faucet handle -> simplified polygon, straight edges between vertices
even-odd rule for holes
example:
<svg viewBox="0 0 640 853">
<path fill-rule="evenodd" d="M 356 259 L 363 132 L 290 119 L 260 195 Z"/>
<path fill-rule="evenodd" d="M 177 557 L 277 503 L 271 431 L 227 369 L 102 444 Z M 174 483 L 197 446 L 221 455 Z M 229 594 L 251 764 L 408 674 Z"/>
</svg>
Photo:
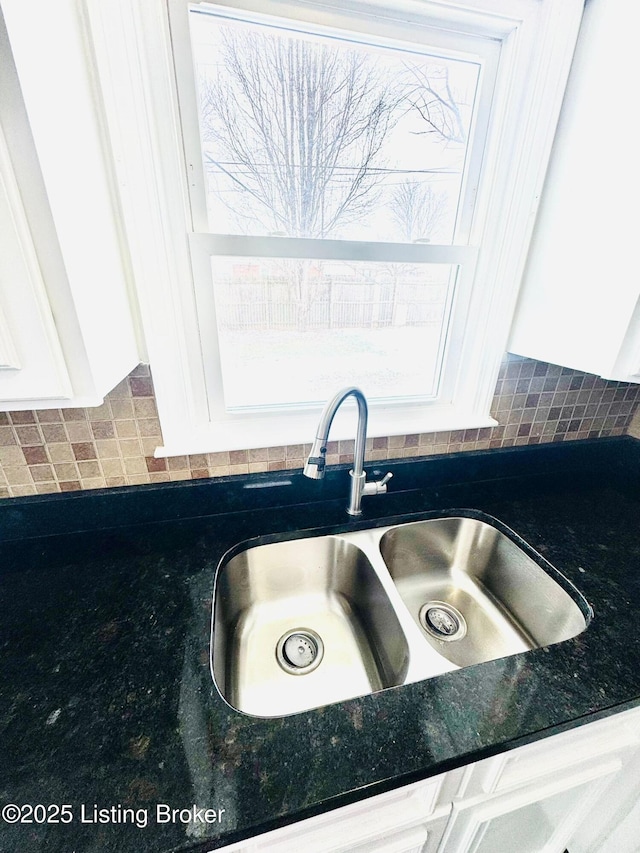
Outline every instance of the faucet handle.
<svg viewBox="0 0 640 853">
<path fill-rule="evenodd" d="M 389 472 L 379 481 L 375 481 L 365 482 L 362 494 L 368 496 L 387 493 L 387 483 L 392 478 L 393 474 Z"/>
</svg>

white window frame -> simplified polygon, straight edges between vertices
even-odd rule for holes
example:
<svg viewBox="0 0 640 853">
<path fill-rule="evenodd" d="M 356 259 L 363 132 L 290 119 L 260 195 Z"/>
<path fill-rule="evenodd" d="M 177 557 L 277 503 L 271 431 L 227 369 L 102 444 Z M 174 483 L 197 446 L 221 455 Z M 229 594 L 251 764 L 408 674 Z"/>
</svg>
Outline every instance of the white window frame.
<svg viewBox="0 0 640 853">
<path fill-rule="evenodd" d="M 190 241 L 210 416 L 216 427 L 217 441 L 255 447 L 257 434 L 265 443 L 298 443 L 311 437 L 318 418 L 318 405 L 304 404 L 228 412 L 225 405 L 222 367 L 217 337 L 216 308 L 211 270 L 215 257 L 262 258 L 299 258 L 396 263 L 446 264 L 457 268 L 453 308 L 445 320 L 436 400 L 369 401 L 375 435 L 420 432 L 423 425 L 434 417 L 449 417 L 455 406 L 454 400 L 461 364 L 448 354 L 462 349 L 478 252 L 476 247 L 466 244 L 472 223 L 483 149 L 473 141 L 465 154 L 473 162 L 465 170 L 465 187 L 461 195 L 462 240 L 457 239 L 452 245 L 426 245 L 322 239 L 305 239 L 215 234 L 209 233 L 193 64 L 190 51 L 185 48 L 175 55 L 177 79 L 189 185 L 193 227 Z M 425 45 L 444 56 L 458 56 L 454 51 L 483 63 L 482 77 L 494 78 L 499 50 L 497 43 L 471 34 L 437 30 L 424 21 L 409 26 L 402 21 L 366 19 L 341 5 L 324 14 L 333 26 L 323 28 L 307 20 L 315 5 L 309 2 L 305 16 L 298 3 L 294 9 L 304 33 L 352 32 L 378 45 Z M 189 45 L 188 4 L 182 0 L 169 0 L 172 35 L 181 45 Z M 297 20 L 275 18 L 227 5 L 211 4 L 231 19 L 272 23 L 296 30 Z M 492 85 L 481 86 L 480 99 L 473 136 L 480 136 L 482 142 L 492 100 Z M 332 435 L 349 435 L 354 429 L 345 419 L 332 430 Z"/>
<path fill-rule="evenodd" d="M 203 324 L 193 279 L 202 273 L 213 239 L 193 228 L 172 51 L 174 47 L 165 0 L 83 0 L 83 16 L 95 61 L 117 174 L 126 232 L 137 284 L 164 441 L 155 455 L 164 456 L 310 442 L 317 422 L 318 408 L 311 407 L 289 414 L 221 418 L 207 381 L 211 331 Z M 494 426 L 490 411 L 500 362 L 503 357 L 527 249 L 582 12 L 583 0 L 394 0 L 302 2 L 283 0 L 227 0 L 226 5 L 281 17 L 311 17 L 328 25 L 342 6 L 370 27 L 373 17 L 383 29 L 401 20 L 408 27 L 426 24 L 496 39 L 501 45 L 490 130 L 466 262 L 477 253 L 474 281 L 453 398 L 431 407 L 371 406 L 369 435 L 375 436 Z M 332 438 L 350 437 L 354 425 L 346 418 L 332 429 Z M 461 247 L 430 247 L 445 254 Z"/>
</svg>

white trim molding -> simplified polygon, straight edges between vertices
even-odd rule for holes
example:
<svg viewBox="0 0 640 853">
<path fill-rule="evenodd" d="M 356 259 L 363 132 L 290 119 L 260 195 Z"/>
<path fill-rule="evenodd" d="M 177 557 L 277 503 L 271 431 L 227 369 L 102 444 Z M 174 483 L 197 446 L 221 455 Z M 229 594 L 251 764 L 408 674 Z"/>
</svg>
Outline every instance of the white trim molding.
<svg viewBox="0 0 640 853">
<path fill-rule="evenodd" d="M 222 418 L 211 400 L 209 326 L 203 320 L 194 279 L 203 270 L 206 253 L 222 237 L 202 234 L 193 216 L 173 53 L 185 47 L 173 42 L 167 6 L 187 8 L 186 0 L 83 0 L 104 106 L 126 236 L 139 299 L 164 440 L 159 456 L 299 443 L 312 439 L 319 409 Z M 451 394 L 432 405 L 408 405 L 401 411 L 381 404 L 371 406 L 370 435 L 388 435 L 496 425 L 489 412 L 516 302 L 518 289 L 582 13 L 583 0 L 406 0 L 396 3 L 327 0 L 323 3 L 282 0 L 231 0 L 223 5 L 250 12 L 307 20 L 320 27 L 333 25 L 394 35 L 428 26 L 470 37 L 490 38 L 498 47 L 487 137 L 467 246 L 461 248 L 473 254 L 473 277 Z M 336 425 L 335 437 L 352 435 L 346 425 Z"/>
</svg>

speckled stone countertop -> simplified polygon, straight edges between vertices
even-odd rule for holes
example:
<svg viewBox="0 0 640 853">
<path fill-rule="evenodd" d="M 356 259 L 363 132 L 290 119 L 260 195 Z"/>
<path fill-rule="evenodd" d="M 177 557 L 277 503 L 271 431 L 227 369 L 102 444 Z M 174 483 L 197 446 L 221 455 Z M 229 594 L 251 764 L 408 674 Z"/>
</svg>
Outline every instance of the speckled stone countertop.
<svg viewBox="0 0 640 853">
<path fill-rule="evenodd" d="M 346 517 L 347 470 L 332 470 L 322 484 L 308 481 L 295 472 L 6 500 L 0 504 L 0 601 L 0 805 L 68 807 L 52 809 L 17 812 L 34 821 L 13 823 L 11 808 L 0 821 L 0 853 L 140 853 L 144 851 L 204 851 L 500 752 L 640 703 L 640 442 L 626 437 L 473 453 L 385 464 L 395 475 L 387 495 L 366 500 L 364 519 L 353 524 Z M 507 524 L 570 579 L 591 603 L 596 615 L 586 632 L 564 643 L 474 666 L 425 681 L 282 718 L 258 719 L 234 712 L 219 696 L 209 671 L 210 600 L 216 567 L 227 548 L 251 537 L 322 528 L 326 533 L 431 515 L 458 508 L 477 509 Z M 218 823 L 188 823 L 186 812 L 166 822 L 163 808 L 188 810 L 194 807 L 224 810 Z M 122 821 L 127 808 L 138 822 Z"/>
</svg>

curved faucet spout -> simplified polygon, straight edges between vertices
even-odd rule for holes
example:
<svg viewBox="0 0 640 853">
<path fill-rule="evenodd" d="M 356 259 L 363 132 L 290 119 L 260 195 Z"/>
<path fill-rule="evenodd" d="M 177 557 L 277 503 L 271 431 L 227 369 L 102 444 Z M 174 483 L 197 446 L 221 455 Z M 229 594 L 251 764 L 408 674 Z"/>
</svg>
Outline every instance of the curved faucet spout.
<svg viewBox="0 0 640 853">
<path fill-rule="evenodd" d="M 358 420 L 354 451 L 354 463 L 350 474 L 351 480 L 350 499 L 347 511 L 350 515 L 361 515 L 361 500 L 363 495 L 386 493 L 386 482 L 393 476 L 389 473 L 380 483 L 367 483 L 364 465 L 368 412 L 366 399 L 361 389 L 351 386 L 338 391 L 327 403 L 322 413 L 312 448 L 303 470 L 304 475 L 313 479 L 323 479 L 326 465 L 326 452 L 330 428 L 337 411 L 347 397 L 354 396 L 358 407 Z"/>
</svg>

